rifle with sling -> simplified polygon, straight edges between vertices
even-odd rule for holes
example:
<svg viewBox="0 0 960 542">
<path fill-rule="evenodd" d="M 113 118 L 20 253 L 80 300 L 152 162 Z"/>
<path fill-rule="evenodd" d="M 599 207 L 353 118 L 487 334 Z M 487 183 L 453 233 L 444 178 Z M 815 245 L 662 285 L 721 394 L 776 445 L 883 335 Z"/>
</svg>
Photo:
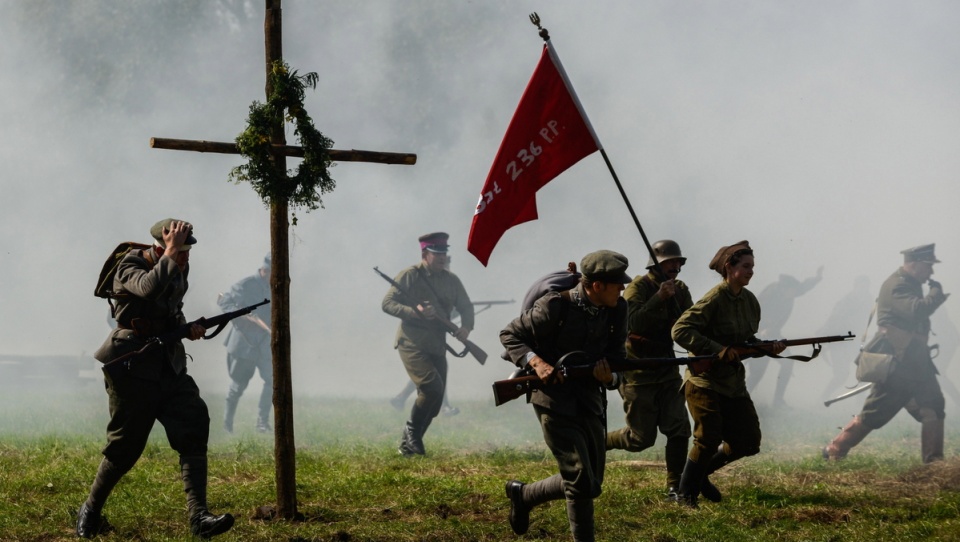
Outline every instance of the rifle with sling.
<svg viewBox="0 0 960 542">
<path fill-rule="evenodd" d="M 157 347 L 171 342 L 181 340 L 188 337 L 192 326 L 196 323 L 205 329 L 216 328 L 213 333 L 203 335 L 203 339 L 208 340 L 218 335 L 231 320 L 249 314 L 259 307 L 268 303 L 268 298 L 263 301 L 243 308 L 218 315 L 210 318 L 202 317 L 194 321 L 181 325 L 175 329 L 149 338 L 144 346 L 137 350 L 123 355 L 104 364 L 102 369 L 112 377 L 119 376 L 124 369 L 129 369 L 130 365 L 136 358 Z"/>
<path fill-rule="evenodd" d="M 516 371 L 510 378 L 492 383 L 496 407 L 535 390 L 542 389 L 550 385 L 541 380 L 530 368 Z M 612 372 L 618 372 L 686 365 L 692 362 L 717 358 L 716 354 L 715 355 L 667 358 L 617 359 L 607 361 Z M 577 379 L 592 378 L 595 363 L 586 359 L 586 353 L 582 351 L 571 351 L 560 358 L 554 368 L 564 377 Z"/>
<path fill-rule="evenodd" d="M 459 327 L 438 311 L 433 319 L 444 327 L 447 332 L 463 344 L 465 348 L 461 353 L 452 353 L 457 357 L 463 357 L 468 353 L 472 355 L 482 366 L 485 362 L 488 355 L 477 345 L 468 339 L 461 339 L 455 335 Z M 419 302 L 412 296 L 399 284 L 394 280 L 382 272 L 375 266 L 373 269 L 376 273 L 394 287 L 411 302 L 414 303 L 413 308 L 419 312 L 415 305 Z"/>
<path fill-rule="evenodd" d="M 732 346 L 741 358 L 770 357 L 807 362 L 817 357 L 822 348 L 822 343 L 836 342 L 850 340 L 856 336 L 849 332 L 845 335 L 815 337 L 778 341 L 787 346 L 815 345 L 811 356 L 780 356 L 772 353 L 771 348 L 775 341 L 762 341 Z M 497 406 L 538 389 L 542 389 L 547 386 L 536 374 L 529 374 L 523 370 L 516 372 L 508 379 L 494 382 L 493 387 L 495 402 Z M 653 358 L 608 360 L 612 372 L 620 372 L 634 370 L 686 365 L 701 361 L 715 361 L 719 359 L 719 354 L 711 354 L 673 358 Z M 585 357 L 583 351 L 574 351 L 563 356 L 555 367 L 566 377 L 580 378 L 592 377 L 593 363 L 570 365 L 569 356 Z M 703 372 L 695 370 L 691 367 L 691 372 L 697 375 Z M 709 364 L 705 370 L 709 370 Z"/>
<path fill-rule="evenodd" d="M 494 305 L 500 305 L 511 304 L 515 302 L 515 300 L 512 299 L 508 300 L 494 300 L 472 301 L 472 305 L 475 307 L 480 307 L 479 309 L 475 310 L 475 314 L 478 314 L 490 308 Z"/>
<path fill-rule="evenodd" d="M 837 342 L 851 340 L 857 336 L 848 331 L 846 335 L 825 336 L 796 339 L 782 339 L 778 341 L 788 347 L 794 346 L 813 345 L 813 350 L 811 356 L 781 356 L 775 354 L 771 351 L 773 343 L 777 341 L 767 340 L 739 345 L 735 345 L 728 347 L 738 354 L 740 358 L 770 357 L 780 359 L 789 359 L 804 362 L 808 362 L 817 357 L 822 349 L 822 343 Z"/>
</svg>

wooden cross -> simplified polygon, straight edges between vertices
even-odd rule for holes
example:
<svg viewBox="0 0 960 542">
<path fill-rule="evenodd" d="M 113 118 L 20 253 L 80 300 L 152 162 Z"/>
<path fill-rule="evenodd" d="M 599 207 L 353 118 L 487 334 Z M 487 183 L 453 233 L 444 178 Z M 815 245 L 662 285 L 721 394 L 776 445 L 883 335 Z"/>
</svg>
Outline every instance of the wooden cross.
<svg viewBox="0 0 960 542">
<path fill-rule="evenodd" d="M 276 516 L 290 520 L 303 517 L 297 512 L 295 455 L 290 357 L 288 215 L 288 201 L 277 201 L 270 204 L 272 273 L 270 278 L 272 327 L 271 336 L 271 348 L 274 378 L 273 396 L 275 420 L 275 456 L 277 495 Z M 281 0 L 266 0 L 265 23 L 266 94 L 268 99 L 272 91 L 270 74 L 274 62 L 282 59 Z M 353 150 L 329 150 L 331 160 L 413 165 L 416 161 L 416 154 L 408 154 Z M 152 138 L 150 144 L 153 148 L 234 154 L 240 154 L 234 143 Z M 280 171 L 286 171 L 286 156 L 303 156 L 302 147 L 286 146 L 283 119 L 273 125 L 271 138 L 275 166 Z"/>
</svg>

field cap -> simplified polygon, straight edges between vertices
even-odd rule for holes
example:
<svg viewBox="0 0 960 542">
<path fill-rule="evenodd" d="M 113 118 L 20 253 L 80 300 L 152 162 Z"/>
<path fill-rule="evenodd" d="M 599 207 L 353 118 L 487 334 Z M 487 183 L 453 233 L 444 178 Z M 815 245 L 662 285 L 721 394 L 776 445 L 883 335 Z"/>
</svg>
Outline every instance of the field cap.
<svg viewBox="0 0 960 542">
<path fill-rule="evenodd" d="M 193 235 L 193 226 L 189 222 L 173 218 L 168 218 L 159 221 L 154 224 L 150 230 L 151 236 L 157 241 L 160 246 L 165 246 L 163 235 L 164 230 L 168 228 L 171 223 L 175 221 L 184 222 L 189 226 L 189 234 L 180 250 L 189 250 L 190 245 L 196 244 L 197 240 Z"/>
<path fill-rule="evenodd" d="M 626 284 L 633 280 L 626 272 L 629 263 L 627 257 L 619 253 L 608 250 L 600 250 L 586 255 L 581 261 L 580 266 L 581 273 L 589 282 L 598 281 L 606 283 L 617 283 Z"/>
<path fill-rule="evenodd" d="M 724 274 L 724 268 L 726 264 L 732 257 L 738 253 L 749 254 L 753 253 L 748 241 L 744 240 L 731 245 L 721 247 L 709 264 L 709 268 L 717 272 L 722 275 Z"/>
</svg>

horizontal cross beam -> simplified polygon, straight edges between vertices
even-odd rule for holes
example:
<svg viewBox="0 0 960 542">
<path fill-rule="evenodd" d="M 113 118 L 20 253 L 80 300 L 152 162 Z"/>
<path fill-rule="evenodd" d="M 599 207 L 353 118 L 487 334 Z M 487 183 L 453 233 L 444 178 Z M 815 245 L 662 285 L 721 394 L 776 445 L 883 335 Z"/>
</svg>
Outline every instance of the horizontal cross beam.
<svg viewBox="0 0 960 542">
<path fill-rule="evenodd" d="M 330 149 L 328 152 L 332 161 L 358 162 L 407 165 L 412 165 L 416 163 L 417 155 L 410 153 L 398 153 L 358 150 L 342 150 Z M 241 154 L 235 143 L 163 138 L 150 138 L 150 148 L 200 152 L 204 153 Z M 288 146 L 276 146 L 282 148 L 282 152 L 285 156 L 304 157 L 303 147 Z"/>
</svg>

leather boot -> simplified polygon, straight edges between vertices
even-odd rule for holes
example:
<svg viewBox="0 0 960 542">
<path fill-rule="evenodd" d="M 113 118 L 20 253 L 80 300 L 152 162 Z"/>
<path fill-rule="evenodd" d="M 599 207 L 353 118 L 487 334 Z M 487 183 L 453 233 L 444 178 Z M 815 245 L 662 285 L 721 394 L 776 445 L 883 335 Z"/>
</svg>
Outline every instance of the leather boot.
<svg viewBox="0 0 960 542">
<path fill-rule="evenodd" d="M 563 480 L 559 473 L 542 480 L 527 484 L 514 480 L 507 482 L 506 487 L 506 493 L 511 502 L 511 508 L 509 516 L 509 520 L 511 527 L 516 534 L 523 534 L 527 532 L 529 525 L 529 513 L 534 507 L 547 502 L 564 498 L 563 485 Z"/>
<path fill-rule="evenodd" d="M 208 511 L 206 496 L 207 482 L 207 458 L 203 456 L 185 456 L 180 459 L 181 469 L 181 474 L 187 499 L 191 531 L 193 535 L 206 539 L 223 533 L 229 530 L 234 524 L 234 517 L 230 514 L 215 515 Z"/>
<path fill-rule="evenodd" d="M 528 531 L 529 525 L 529 515 L 531 507 L 526 505 L 523 499 L 523 489 L 526 484 L 516 480 L 511 480 L 506 483 L 505 489 L 506 495 L 510 501 L 511 505 L 508 517 L 508 521 L 515 534 L 522 535 Z"/>
<path fill-rule="evenodd" d="M 223 427 L 226 432 L 231 433 L 233 432 L 233 428 L 234 418 L 239 398 L 240 397 L 231 397 L 229 394 L 225 402 L 225 410 L 224 414 Z"/>
<path fill-rule="evenodd" d="M 272 400 L 273 396 L 273 385 L 272 378 L 269 382 L 265 381 L 261 391 L 258 403 L 258 431 L 260 428 L 261 420 L 266 430 L 261 432 L 274 432 L 270 424 L 270 419 L 273 408 Z"/>
<path fill-rule="evenodd" d="M 680 480 L 688 451 L 688 439 L 685 437 L 681 438 L 669 438 L 666 443 L 665 450 L 665 459 L 667 475 L 668 499 L 675 500 L 679 487 Z"/>
<path fill-rule="evenodd" d="M 273 432 L 273 428 L 271 426 L 269 422 L 269 416 L 265 417 L 259 415 L 256 426 L 256 431 L 259 433 L 269 433 Z"/>
<path fill-rule="evenodd" d="M 111 491 L 130 467 L 116 464 L 105 456 L 101 461 L 87 499 L 78 512 L 76 534 L 83 538 L 92 538 L 99 533 L 105 532 L 109 525 L 101 512 Z"/>
<path fill-rule="evenodd" d="M 76 533 L 78 537 L 83 538 L 91 539 L 99 534 L 104 533 L 112 529 L 105 516 L 99 511 L 95 511 L 88 507 L 87 503 L 83 503 L 80 508 L 77 515 Z"/>
<path fill-rule="evenodd" d="M 592 499 L 566 499 L 567 514 L 574 542 L 595 542 L 594 514 L 594 505 Z"/>
<path fill-rule="evenodd" d="M 679 491 L 677 497 L 677 503 L 696 509 L 698 507 L 698 497 L 701 491 L 702 483 L 705 476 L 705 467 L 693 461 L 688 458 L 684 467 L 681 477 Z"/>
<path fill-rule="evenodd" d="M 822 455 L 825 460 L 839 460 L 845 458 L 849 450 L 861 442 L 872 430 L 865 426 L 862 422 L 859 416 L 855 416 L 851 422 L 822 450 Z"/>
<path fill-rule="evenodd" d="M 410 457 L 414 455 L 425 455 L 425 450 L 422 438 L 422 434 L 417 426 L 412 422 L 406 422 L 400 444 L 398 448 L 398 452 L 405 457 Z"/>
<path fill-rule="evenodd" d="M 701 488 L 701 494 L 708 500 L 712 502 L 721 502 L 722 495 L 718 488 L 709 480 L 709 475 L 725 465 L 732 461 L 732 458 L 727 452 L 724 444 L 721 444 L 716 452 L 707 463 Z"/>
<path fill-rule="evenodd" d="M 925 409 L 921 417 L 921 450 L 922 460 L 925 464 L 944 459 L 943 449 L 944 439 L 944 420 L 931 411 Z"/>
</svg>

